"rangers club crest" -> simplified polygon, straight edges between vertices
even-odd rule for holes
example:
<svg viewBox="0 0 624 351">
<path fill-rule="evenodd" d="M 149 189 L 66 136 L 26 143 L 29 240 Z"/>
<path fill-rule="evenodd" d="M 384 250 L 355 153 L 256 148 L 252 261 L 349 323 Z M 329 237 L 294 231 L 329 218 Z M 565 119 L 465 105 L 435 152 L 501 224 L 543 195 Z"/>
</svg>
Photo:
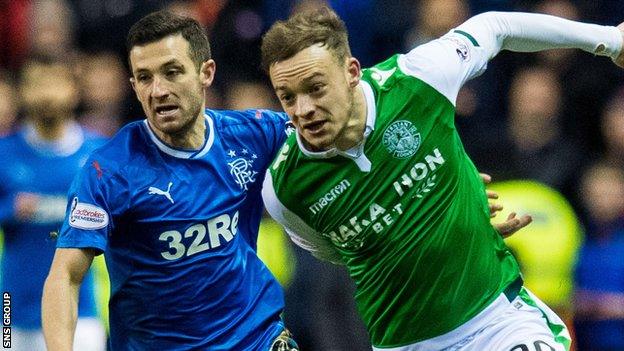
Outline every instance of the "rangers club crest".
<svg viewBox="0 0 624 351">
<path fill-rule="evenodd" d="M 385 131 L 383 135 L 383 144 L 393 157 L 401 159 L 409 157 L 415 154 L 419 148 L 421 143 L 421 136 L 417 129 L 410 121 L 400 120 L 391 124 Z"/>
<path fill-rule="evenodd" d="M 247 149 L 243 149 L 237 154 L 235 150 L 230 150 L 227 155 L 232 159 L 227 163 L 230 169 L 230 173 L 234 178 L 235 182 L 244 190 L 248 190 L 248 184 L 255 182 L 258 172 L 254 170 L 252 166 L 255 159 L 257 159 L 257 154 L 251 154 Z"/>
</svg>

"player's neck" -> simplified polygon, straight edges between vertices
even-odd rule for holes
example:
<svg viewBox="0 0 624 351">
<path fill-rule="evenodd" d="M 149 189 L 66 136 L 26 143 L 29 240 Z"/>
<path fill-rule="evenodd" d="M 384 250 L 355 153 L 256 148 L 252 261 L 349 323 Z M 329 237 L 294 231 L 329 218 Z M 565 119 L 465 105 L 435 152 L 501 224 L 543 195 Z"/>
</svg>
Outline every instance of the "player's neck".
<svg viewBox="0 0 624 351">
<path fill-rule="evenodd" d="M 155 128 L 151 128 L 154 132 L 163 142 L 172 147 L 180 149 L 198 150 L 200 148 L 204 145 L 206 128 L 205 119 L 203 115 L 197 117 L 188 127 L 179 132 L 170 134 L 161 132 Z"/>
<path fill-rule="evenodd" d="M 71 118 L 31 118 L 30 122 L 33 126 L 37 134 L 42 140 L 49 141 L 56 141 L 61 139 L 65 135 L 65 131 L 71 122 Z"/>
<path fill-rule="evenodd" d="M 364 137 L 364 133 L 366 126 L 367 107 L 364 93 L 360 83 L 355 89 L 354 94 L 354 99 L 351 113 L 351 117 L 348 122 L 342 135 L 336 141 L 336 148 L 340 150 L 348 150 L 356 146 L 361 143 Z"/>
</svg>

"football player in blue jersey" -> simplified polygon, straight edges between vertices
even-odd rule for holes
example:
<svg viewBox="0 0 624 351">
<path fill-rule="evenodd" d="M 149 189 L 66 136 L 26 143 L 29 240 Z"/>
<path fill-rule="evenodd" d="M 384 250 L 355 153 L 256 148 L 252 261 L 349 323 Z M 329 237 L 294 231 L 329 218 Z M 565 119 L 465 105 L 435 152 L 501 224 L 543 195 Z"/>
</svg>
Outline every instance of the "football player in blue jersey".
<svg viewBox="0 0 624 351">
<path fill-rule="evenodd" d="M 278 283 L 256 254 L 258 228 L 263 210 L 260 189 L 265 171 L 285 138 L 286 115 L 262 110 L 222 111 L 206 109 L 204 95 L 214 79 L 215 69 L 205 32 L 195 20 L 159 11 L 144 17 L 131 28 L 128 37 L 128 57 L 132 73 L 131 84 L 148 118 L 127 125 L 107 144 L 94 152 L 72 184 L 65 219 L 58 238 L 56 252 L 43 293 L 43 325 L 48 350 L 67 350 L 71 347 L 78 305 L 77 289 L 95 255 L 104 254 L 111 282 L 109 345 L 113 350 L 296 350 L 296 345 L 285 329 L 280 317 L 283 307 L 283 292 Z"/>
<path fill-rule="evenodd" d="M 26 116 L 25 123 L 14 133 L 0 139 L 2 158 L 0 166 L 0 223 L 5 232 L 2 262 L 2 291 L 9 293 L 12 310 L 11 350 L 45 350 L 45 346 L 41 323 L 41 296 L 44 282 L 54 255 L 55 244 L 48 234 L 60 227 L 64 217 L 67 192 L 73 178 L 93 150 L 103 144 L 104 140 L 83 130 L 73 119 L 73 113 L 78 101 L 74 77 L 68 64 L 40 59 L 32 59 L 26 63 L 22 72 L 19 90 Z M 78 296 L 80 307 L 76 312 L 78 319 L 75 343 L 76 349 L 105 350 L 105 330 L 96 315 L 93 281 L 91 274 L 87 273 Z"/>
</svg>

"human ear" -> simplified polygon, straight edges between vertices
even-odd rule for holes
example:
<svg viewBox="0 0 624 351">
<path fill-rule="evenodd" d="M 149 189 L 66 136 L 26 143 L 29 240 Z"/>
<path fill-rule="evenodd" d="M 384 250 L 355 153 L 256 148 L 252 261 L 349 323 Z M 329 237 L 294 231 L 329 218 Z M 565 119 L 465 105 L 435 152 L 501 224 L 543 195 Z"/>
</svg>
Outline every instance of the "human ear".
<svg viewBox="0 0 624 351">
<path fill-rule="evenodd" d="M 129 80 L 130 84 L 132 88 L 136 95 L 137 92 L 136 85 L 136 79 L 134 77 L 130 77 Z"/>
<path fill-rule="evenodd" d="M 210 87 L 214 79 L 214 77 L 216 69 L 216 64 L 214 60 L 210 59 L 202 63 L 200 70 L 200 80 L 203 87 L 206 88 Z"/>
<path fill-rule="evenodd" d="M 361 66 L 358 60 L 354 57 L 350 57 L 346 59 L 347 75 L 347 80 L 351 89 L 358 85 L 360 80 L 361 74 Z"/>
</svg>

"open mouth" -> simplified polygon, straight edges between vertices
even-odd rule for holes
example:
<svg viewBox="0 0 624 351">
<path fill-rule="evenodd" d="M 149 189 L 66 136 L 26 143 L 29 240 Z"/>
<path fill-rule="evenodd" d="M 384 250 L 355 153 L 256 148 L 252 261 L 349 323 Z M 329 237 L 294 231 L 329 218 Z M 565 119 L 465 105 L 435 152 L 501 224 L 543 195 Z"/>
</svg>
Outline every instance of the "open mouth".
<svg viewBox="0 0 624 351">
<path fill-rule="evenodd" d="M 326 120 L 323 120 L 319 121 L 311 122 L 303 126 L 304 129 L 313 134 L 315 133 L 319 133 L 323 128 L 327 122 Z"/>
<path fill-rule="evenodd" d="M 179 109 L 180 108 L 176 105 L 162 105 L 155 108 L 156 114 L 162 117 L 166 117 L 174 115 Z"/>
</svg>

